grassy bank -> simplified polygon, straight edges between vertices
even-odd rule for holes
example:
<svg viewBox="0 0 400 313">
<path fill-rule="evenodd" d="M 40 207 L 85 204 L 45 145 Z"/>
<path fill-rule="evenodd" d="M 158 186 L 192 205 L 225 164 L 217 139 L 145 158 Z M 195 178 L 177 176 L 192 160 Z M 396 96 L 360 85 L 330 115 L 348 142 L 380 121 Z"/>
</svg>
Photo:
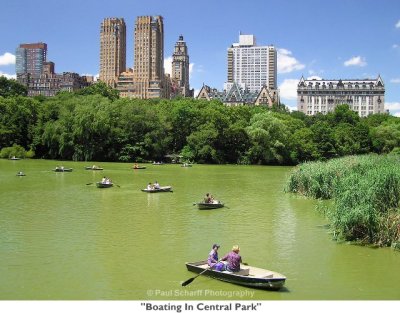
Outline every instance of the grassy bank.
<svg viewBox="0 0 400 313">
<path fill-rule="evenodd" d="M 385 156 L 371 155 L 362 156 L 352 156 L 331 160 L 327 162 L 313 162 L 301 164 L 294 169 L 287 182 L 286 191 L 300 194 L 318 199 L 333 199 L 334 205 L 326 210 L 335 238 L 383 246 L 388 246 L 393 242 L 400 241 L 400 211 L 399 207 L 400 195 L 400 156 L 389 155 Z"/>
</svg>

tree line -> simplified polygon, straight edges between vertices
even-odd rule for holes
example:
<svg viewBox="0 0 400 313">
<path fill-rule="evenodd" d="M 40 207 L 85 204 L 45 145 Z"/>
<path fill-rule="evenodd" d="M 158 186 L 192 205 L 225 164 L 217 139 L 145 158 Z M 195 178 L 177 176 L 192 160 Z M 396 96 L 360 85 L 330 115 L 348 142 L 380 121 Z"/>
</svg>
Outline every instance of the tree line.
<svg viewBox="0 0 400 313">
<path fill-rule="evenodd" d="M 3 158 L 13 153 L 12 147 L 29 151 L 28 155 L 42 158 L 84 161 L 107 161 L 140 162 L 163 159 L 170 154 L 181 155 L 182 159 L 198 163 L 229 164 L 297 164 L 305 161 L 322 160 L 348 155 L 375 153 L 397 153 L 400 145 L 400 119 L 388 114 L 377 114 L 362 119 L 346 105 L 340 105 L 332 112 L 326 115 L 307 116 L 300 112 L 289 112 L 284 106 L 269 108 L 257 106 L 246 106 L 228 107 L 217 101 L 209 101 L 184 98 L 150 100 L 119 98 L 117 91 L 100 82 L 73 93 L 63 92 L 52 98 L 38 97 L 26 97 L 26 89 L 15 81 L 0 77 L 0 147 Z"/>
</svg>

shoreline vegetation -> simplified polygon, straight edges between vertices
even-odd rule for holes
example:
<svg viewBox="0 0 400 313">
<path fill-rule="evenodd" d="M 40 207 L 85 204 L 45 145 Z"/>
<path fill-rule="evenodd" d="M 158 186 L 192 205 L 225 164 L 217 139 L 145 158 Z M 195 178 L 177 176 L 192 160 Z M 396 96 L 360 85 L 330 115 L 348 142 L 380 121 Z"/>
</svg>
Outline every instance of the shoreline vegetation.
<svg viewBox="0 0 400 313">
<path fill-rule="evenodd" d="M 101 82 L 75 92 L 61 92 L 54 97 L 26 97 L 26 90 L 15 81 L 0 76 L 0 157 L 7 158 L 11 156 L 63 160 L 102 162 L 130 162 L 167 161 L 166 156 L 181 156 L 181 161 L 209 164 L 295 165 L 303 162 L 327 160 L 348 155 L 400 153 L 400 119 L 385 113 L 361 118 L 345 104 L 337 106 L 332 113 L 309 116 L 297 111 L 291 112 L 283 105 L 270 107 L 260 106 L 226 106 L 220 102 L 185 98 L 144 100 L 138 99 L 119 98 L 118 92 Z"/>
<path fill-rule="evenodd" d="M 333 205 L 323 205 L 323 210 L 329 220 L 334 239 L 356 242 L 360 244 L 380 246 L 391 246 L 396 249 L 400 240 L 400 157 L 396 155 L 382 155 L 371 154 L 359 156 L 351 156 L 330 160 L 326 162 L 309 162 L 296 166 L 291 173 L 286 185 L 285 191 L 295 193 L 317 199 L 333 199 Z"/>
</svg>

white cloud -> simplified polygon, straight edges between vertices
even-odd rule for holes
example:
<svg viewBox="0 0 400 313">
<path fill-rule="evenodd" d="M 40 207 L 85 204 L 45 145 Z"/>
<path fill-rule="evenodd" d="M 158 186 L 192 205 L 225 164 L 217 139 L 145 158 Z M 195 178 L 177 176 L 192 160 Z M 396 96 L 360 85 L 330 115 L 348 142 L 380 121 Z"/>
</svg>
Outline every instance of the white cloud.
<svg viewBox="0 0 400 313">
<path fill-rule="evenodd" d="M 3 76 L 9 79 L 16 79 L 16 75 L 15 74 L 11 75 L 11 74 L 4 73 L 0 71 L 0 76 Z"/>
<path fill-rule="evenodd" d="M 292 52 L 286 49 L 280 48 L 279 50 L 278 48 L 277 59 L 277 65 L 278 73 L 289 73 L 294 71 L 304 69 L 305 65 L 300 63 L 296 58 L 292 56 Z"/>
<path fill-rule="evenodd" d="M 385 109 L 391 111 L 391 112 L 394 111 L 400 111 L 400 102 L 386 102 L 385 105 Z"/>
<path fill-rule="evenodd" d="M 170 74 L 172 77 L 172 64 L 173 58 L 171 55 L 170 57 L 164 58 L 164 68 L 165 74 Z M 195 63 L 190 63 L 189 66 L 189 77 L 190 79 L 194 72 L 194 67 Z"/>
<path fill-rule="evenodd" d="M 400 19 L 395 25 L 396 28 L 400 28 Z"/>
<path fill-rule="evenodd" d="M 172 75 L 172 56 L 169 57 L 165 58 L 164 59 L 164 70 L 166 74 L 168 74 Z"/>
<path fill-rule="evenodd" d="M 362 67 L 367 65 L 366 60 L 365 58 L 360 56 L 355 56 L 357 57 L 352 57 L 352 58 L 344 62 L 344 66 L 358 66 Z"/>
<path fill-rule="evenodd" d="M 395 79 L 391 79 L 390 82 L 393 83 L 400 83 L 400 78 L 393 78 Z"/>
<path fill-rule="evenodd" d="M 200 89 L 194 89 L 194 98 L 196 98 L 200 91 Z"/>
<path fill-rule="evenodd" d="M 0 55 L 0 66 L 7 65 L 11 65 L 15 64 L 15 55 L 12 54 L 8 52 L 7 52 L 2 55 Z"/>
<path fill-rule="evenodd" d="M 398 44 L 394 44 L 393 43 L 392 48 L 395 49 L 399 48 L 399 45 Z"/>
<path fill-rule="evenodd" d="M 285 79 L 281 84 L 279 87 L 280 95 L 281 99 L 292 100 L 296 99 L 297 97 L 297 88 L 299 81 L 299 79 Z"/>
<path fill-rule="evenodd" d="M 191 78 L 193 73 L 194 73 L 194 63 L 190 63 L 189 66 L 189 78 Z"/>
<path fill-rule="evenodd" d="M 322 78 L 316 75 L 311 76 L 307 77 L 307 80 L 312 80 L 313 79 L 318 80 L 322 80 Z"/>
</svg>

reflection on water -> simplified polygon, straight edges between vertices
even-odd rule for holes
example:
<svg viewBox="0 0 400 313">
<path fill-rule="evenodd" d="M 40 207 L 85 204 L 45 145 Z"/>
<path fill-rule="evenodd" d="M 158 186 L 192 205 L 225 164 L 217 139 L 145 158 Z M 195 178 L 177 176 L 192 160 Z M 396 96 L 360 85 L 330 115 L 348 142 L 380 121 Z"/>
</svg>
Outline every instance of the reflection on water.
<svg viewBox="0 0 400 313">
<path fill-rule="evenodd" d="M 194 275 L 185 269 L 184 262 L 205 259 L 214 241 L 220 244 L 220 257 L 228 252 L 234 244 L 239 244 L 244 262 L 283 273 L 288 277 L 285 292 L 254 291 L 253 299 L 400 299 L 400 292 L 398 288 L 400 255 L 389 249 L 372 249 L 333 242 L 327 229 L 320 227 L 328 222 L 314 210 L 315 201 L 284 193 L 283 187 L 290 168 L 280 167 L 195 165 L 190 168 L 183 168 L 178 165 L 148 166 L 146 170 L 132 171 L 129 164 L 105 163 L 99 164 L 105 171 L 84 171 L 84 163 L 64 162 L 63 166 L 75 168 L 72 173 L 55 173 L 50 170 L 57 165 L 57 161 L 21 160 L 18 166 L 7 160 L 0 160 L 0 201 L 0 299 L 152 299 L 167 300 L 226 299 L 221 293 L 204 292 L 210 290 L 229 292 L 249 290 L 243 287 L 221 282 L 201 276 L 183 290 L 180 283 Z M 223 209 L 199 211 L 193 203 L 203 198 L 208 191 L 227 205 Z M 149 181 L 156 181 L 173 187 L 174 192 L 149 194 L 141 191 Z M 99 189 L 93 184 L 104 176 L 109 177 L 121 187 Z M 203 291 L 184 296 L 174 290 Z M 22 168 L 27 177 L 16 177 L 15 173 Z"/>
</svg>

